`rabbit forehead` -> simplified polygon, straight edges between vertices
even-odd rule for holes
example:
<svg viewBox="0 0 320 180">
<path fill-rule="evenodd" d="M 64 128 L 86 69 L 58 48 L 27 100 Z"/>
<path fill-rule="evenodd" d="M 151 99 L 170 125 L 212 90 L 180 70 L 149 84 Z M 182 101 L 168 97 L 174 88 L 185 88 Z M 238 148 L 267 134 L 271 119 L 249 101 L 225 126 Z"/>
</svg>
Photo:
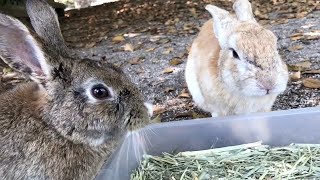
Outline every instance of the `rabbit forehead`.
<svg viewBox="0 0 320 180">
<path fill-rule="evenodd" d="M 75 83 L 84 83 L 90 82 L 103 83 L 114 88 L 119 88 L 130 87 L 134 88 L 134 87 L 125 74 L 118 68 L 109 64 L 106 64 L 93 61 L 94 60 L 84 59 L 86 60 L 81 60 L 75 63 L 74 62 L 72 73 Z"/>
<path fill-rule="evenodd" d="M 278 54 L 277 53 L 277 40 L 274 34 L 270 31 L 259 26 L 251 24 L 242 24 L 241 28 L 235 32 L 235 33 L 230 36 L 229 41 L 230 46 L 236 50 L 244 56 L 244 58 L 249 58 L 249 60 L 255 60 L 261 58 L 268 58 L 273 57 Z"/>
</svg>

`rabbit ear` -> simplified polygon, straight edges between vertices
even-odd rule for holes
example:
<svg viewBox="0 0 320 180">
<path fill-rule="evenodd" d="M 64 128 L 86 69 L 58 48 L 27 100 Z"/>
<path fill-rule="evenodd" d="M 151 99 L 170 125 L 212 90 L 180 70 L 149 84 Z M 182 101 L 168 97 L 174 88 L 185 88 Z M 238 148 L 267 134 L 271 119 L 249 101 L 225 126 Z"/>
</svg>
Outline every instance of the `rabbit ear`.
<svg viewBox="0 0 320 180">
<path fill-rule="evenodd" d="M 46 44 L 54 48 L 59 52 L 62 53 L 66 52 L 67 50 L 64 39 L 61 32 L 57 15 L 54 9 L 44 0 L 27 0 L 26 5 L 27 12 L 30 18 L 31 22 L 32 25 L 38 35 L 43 39 Z"/>
<path fill-rule="evenodd" d="M 227 38 L 228 34 L 233 30 L 232 25 L 234 21 L 234 18 L 232 18 L 228 11 L 222 9 L 212 5 L 208 5 L 204 8 L 212 15 L 214 21 L 213 26 L 215 35 L 217 38 L 219 42 L 220 46 L 225 47 L 223 46 L 227 44 Z"/>
<path fill-rule="evenodd" d="M 26 73 L 30 75 L 41 76 L 44 74 L 49 76 L 49 67 L 45 60 L 45 56 L 39 45 L 35 39 L 31 35 L 26 26 L 16 19 L 0 13 L 0 57 L 11 67 L 21 72 Z"/>
<path fill-rule="evenodd" d="M 256 21 L 253 14 L 251 5 L 249 1 L 247 0 L 236 0 L 233 5 L 233 8 L 235 12 L 238 19 L 238 20 L 243 21 Z"/>
</svg>

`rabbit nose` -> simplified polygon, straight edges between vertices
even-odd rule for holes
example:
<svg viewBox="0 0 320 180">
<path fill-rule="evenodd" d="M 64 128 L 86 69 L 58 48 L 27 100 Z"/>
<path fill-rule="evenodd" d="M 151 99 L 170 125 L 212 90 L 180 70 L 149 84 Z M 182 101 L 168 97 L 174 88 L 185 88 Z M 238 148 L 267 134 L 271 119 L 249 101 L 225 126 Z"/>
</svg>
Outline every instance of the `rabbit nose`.
<svg viewBox="0 0 320 180">
<path fill-rule="evenodd" d="M 266 94 L 270 94 L 270 89 L 266 89 Z"/>
<path fill-rule="evenodd" d="M 263 80 L 265 81 L 260 81 L 261 85 L 260 87 L 261 89 L 266 90 L 266 94 L 270 94 L 270 93 L 274 88 L 274 82 L 271 80 Z"/>
</svg>

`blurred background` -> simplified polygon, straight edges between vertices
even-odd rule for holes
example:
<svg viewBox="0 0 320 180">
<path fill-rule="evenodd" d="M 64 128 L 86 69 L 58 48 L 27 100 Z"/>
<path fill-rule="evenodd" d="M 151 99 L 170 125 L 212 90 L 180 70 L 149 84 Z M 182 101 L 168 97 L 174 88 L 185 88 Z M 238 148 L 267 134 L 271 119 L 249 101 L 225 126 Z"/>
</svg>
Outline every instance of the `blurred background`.
<svg viewBox="0 0 320 180">
<path fill-rule="evenodd" d="M 109 62 L 122 68 L 131 78 L 150 101 L 155 104 L 154 111 L 155 117 L 162 121 L 167 121 L 205 117 L 210 114 L 201 111 L 193 103 L 185 82 L 184 71 L 190 46 L 204 22 L 211 18 L 210 14 L 204 9 L 204 5 L 211 4 L 227 10 L 232 10 L 232 0 L 101 0 L 48 0 L 58 13 L 61 30 L 68 46 L 74 50 L 80 57 Z M 278 46 L 279 52 L 289 68 L 291 79 L 285 92 L 278 97 L 273 107 L 273 111 L 306 107 L 320 106 L 320 0 L 250 0 L 255 17 L 260 24 L 273 31 L 278 38 Z M 17 17 L 27 25 L 30 25 L 24 6 L 25 0 L 0 0 L 0 12 Z M 25 77 L 16 72 L 7 66 L 0 59 L 0 80 L 10 87 L 25 81 Z"/>
</svg>

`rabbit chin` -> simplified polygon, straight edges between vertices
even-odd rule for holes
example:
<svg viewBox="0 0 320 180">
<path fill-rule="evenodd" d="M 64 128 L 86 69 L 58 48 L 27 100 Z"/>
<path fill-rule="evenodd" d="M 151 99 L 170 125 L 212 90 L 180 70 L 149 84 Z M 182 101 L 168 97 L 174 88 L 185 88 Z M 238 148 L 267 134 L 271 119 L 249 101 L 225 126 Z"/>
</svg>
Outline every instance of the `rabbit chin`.
<svg viewBox="0 0 320 180">
<path fill-rule="evenodd" d="M 80 131 L 74 131 L 71 136 L 67 137 L 69 139 L 73 141 L 73 142 L 86 144 L 96 147 L 101 145 L 106 144 L 119 138 L 121 138 L 121 135 L 125 134 L 125 131 L 117 130 L 112 130 L 108 131 L 104 130 L 84 130 Z"/>
<path fill-rule="evenodd" d="M 242 88 L 244 89 L 240 90 L 240 94 L 246 96 L 258 97 L 271 96 L 277 95 L 284 91 L 284 89 L 280 87 L 281 88 L 277 88 L 272 90 L 271 89 L 268 93 L 267 90 L 263 89 L 256 87 L 258 88 L 252 88 L 254 87 L 250 86 L 246 88 Z"/>
</svg>

